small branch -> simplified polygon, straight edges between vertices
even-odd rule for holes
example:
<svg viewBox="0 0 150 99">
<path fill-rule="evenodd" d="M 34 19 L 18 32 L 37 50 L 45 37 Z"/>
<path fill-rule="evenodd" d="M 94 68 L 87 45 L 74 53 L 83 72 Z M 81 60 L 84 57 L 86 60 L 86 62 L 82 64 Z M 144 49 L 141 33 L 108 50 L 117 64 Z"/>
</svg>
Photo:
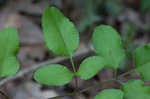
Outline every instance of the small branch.
<svg viewBox="0 0 150 99">
<path fill-rule="evenodd" d="M 0 94 L 6 98 L 4 99 L 9 99 L 9 98 L 4 92 L 0 91 Z"/>
<path fill-rule="evenodd" d="M 74 93 L 70 93 L 66 94 L 54 97 L 50 98 L 47 99 L 58 99 L 62 98 L 66 96 L 74 96 L 76 94 Z"/>
<path fill-rule="evenodd" d="M 19 72 L 14 76 L 6 78 L 0 81 L 0 86 L 1 86 L 9 82 L 10 81 L 14 80 L 18 78 L 20 78 L 25 75 L 30 73 L 39 68 L 45 65 L 50 64 L 59 63 L 64 61 L 69 60 L 69 57 L 60 57 L 50 60 L 48 60 L 39 64 L 31 66 L 31 67 L 24 69 Z M 74 58 L 81 56 L 85 56 L 90 53 L 92 53 L 92 50 L 90 49 L 84 49 L 79 51 L 78 51 L 73 55 L 73 59 Z"/>
</svg>

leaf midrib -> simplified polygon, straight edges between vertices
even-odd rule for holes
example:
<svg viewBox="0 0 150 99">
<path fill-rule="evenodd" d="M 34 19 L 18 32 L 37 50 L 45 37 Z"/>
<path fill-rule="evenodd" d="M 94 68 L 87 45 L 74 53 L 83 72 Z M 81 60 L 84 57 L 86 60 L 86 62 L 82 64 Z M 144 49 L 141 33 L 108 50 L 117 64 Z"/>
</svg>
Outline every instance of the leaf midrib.
<svg viewBox="0 0 150 99">
<path fill-rule="evenodd" d="M 65 41 L 61 31 L 58 24 L 57 23 L 55 17 L 54 18 L 53 14 L 51 14 L 52 18 L 53 19 L 55 19 L 53 21 L 57 29 L 57 31 L 60 33 L 58 33 L 60 37 L 61 37 L 64 44 L 65 48 L 68 53 L 66 54 L 69 54 L 71 57 L 71 55 L 70 51 L 69 51 Z M 52 9 L 51 12 L 53 13 Z M 65 17 L 64 15 L 63 17 Z"/>
</svg>

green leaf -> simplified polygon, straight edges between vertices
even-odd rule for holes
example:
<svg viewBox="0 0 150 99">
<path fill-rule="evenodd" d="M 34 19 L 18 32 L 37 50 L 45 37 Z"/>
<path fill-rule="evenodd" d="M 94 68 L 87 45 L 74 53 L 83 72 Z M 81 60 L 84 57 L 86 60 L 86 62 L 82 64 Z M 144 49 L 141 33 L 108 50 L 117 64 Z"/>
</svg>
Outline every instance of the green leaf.
<svg viewBox="0 0 150 99">
<path fill-rule="evenodd" d="M 78 71 L 77 74 L 79 76 L 83 79 L 85 79 L 85 80 L 90 78 L 94 76 L 97 72 L 103 68 L 104 64 L 104 59 L 102 57 L 98 56 L 94 56 L 90 57 L 86 59 L 81 63 Z"/>
<path fill-rule="evenodd" d="M 122 88 L 121 88 L 124 93 L 124 99 L 150 99 L 150 87 L 149 86 L 145 86 L 143 81 L 139 80 L 131 80 L 129 81 L 122 86 Z"/>
<path fill-rule="evenodd" d="M 140 74 L 141 77 L 145 80 L 150 80 L 150 63 L 149 63 L 142 65 L 142 66 L 137 68 L 136 71 L 136 72 Z"/>
<path fill-rule="evenodd" d="M 104 25 L 103 25 L 96 27 L 96 29 L 94 30 L 93 39 L 93 43 L 95 51 L 101 56 L 104 57 L 106 64 L 105 62 L 106 66 L 106 67 L 115 69 L 116 68 L 120 65 L 120 64 L 125 58 L 125 52 L 122 46 L 120 36 L 115 29 L 114 29 L 110 26 Z"/>
<path fill-rule="evenodd" d="M 73 76 L 75 75 L 71 72 L 65 67 L 61 65 L 57 64 L 50 64 L 52 65 L 47 65 L 42 67 L 35 72 L 34 75 L 34 79 L 38 82 L 42 84 L 49 85 L 60 86 L 66 84 L 70 81 L 71 81 Z"/>
<path fill-rule="evenodd" d="M 121 90 L 113 89 L 108 89 L 104 90 L 96 95 L 95 99 L 123 99 L 123 95 L 124 95 L 122 91 Z M 134 99 L 134 98 L 133 97 L 133 99 Z"/>
<path fill-rule="evenodd" d="M 75 50 L 78 46 L 79 40 L 79 35 L 76 29 L 75 30 L 75 26 L 63 15 L 57 8 L 53 7 L 49 7 L 45 9 L 42 19 L 42 24 L 44 35 L 44 39 L 46 43 L 46 44 L 50 50 L 51 50 L 55 53 L 66 56 L 70 56 Z"/>
<path fill-rule="evenodd" d="M 16 55 L 18 51 L 19 45 L 19 41 L 18 32 L 16 31 L 17 30 L 11 27 L 7 27 L 9 28 L 4 28 L 0 33 L 0 43 L 1 47 L 0 50 L 0 77 L 12 76 L 13 75 L 19 70 L 19 64 L 16 58 Z"/>
<path fill-rule="evenodd" d="M 140 74 L 144 80 L 150 80 L 150 71 L 149 73 L 150 65 L 150 44 L 146 45 L 145 45 L 137 48 L 134 52 L 134 67 L 136 70 L 136 72 Z"/>
<path fill-rule="evenodd" d="M 136 49 L 134 52 L 134 66 L 137 67 L 138 67 L 149 62 L 150 62 L 150 43 L 147 45 L 141 46 L 137 48 Z"/>
</svg>

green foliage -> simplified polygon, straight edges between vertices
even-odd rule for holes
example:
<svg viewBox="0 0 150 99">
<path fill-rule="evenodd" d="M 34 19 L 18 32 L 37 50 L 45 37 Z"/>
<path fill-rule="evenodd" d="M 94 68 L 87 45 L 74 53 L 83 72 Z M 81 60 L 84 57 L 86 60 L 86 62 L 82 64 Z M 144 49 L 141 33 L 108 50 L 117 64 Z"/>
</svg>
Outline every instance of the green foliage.
<svg viewBox="0 0 150 99">
<path fill-rule="evenodd" d="M 46 8 L 43 14 L 42 20 L 42 24 L 44 35 L 44 39 L 49 49 L 56 53 L 61 55 L 68 56 L 72 57 L 72 54 L 78 46 L 79 40 L 79 35 L 73 24 L 56 8 L 54 7 L 49 7 L 47 8 Z M 34 79 L 39 82 L 46 85 L 53 85 L 58 86 L 66 84 L 70 81 L 72 80 L 72 78 L 75 74 L 71 72 L 64 66 L 56 64 L 52 64 L 52 65 L 45 66 L 37 70 L 34 75 Z"/>
<path fill-rule="evenodd" d="M 99 16 L 97 11 L 99 11 L 98 7 L 99 7 L 101 3 L 102 5 L 102 0 L 82 0 L 82 4 L 83 8 L 82 9 L 83 15 L 82 15 L 80 20 L 78 24 L 78 28 L 79 32 L 83 33 L 86 29 L 88 27 L 94 23 L 102 20 L 103 19 Z"/>
<path fill-rule="evenodd" d="M 86 80 L 92 78 L 99 71 L 103 68 L 108 68 L 115 69 L 114 78 L 110 80 L 104 81 L 105 83 L 109 81 L 114 81 L 122 84 L 121 89 L 107 89 L 102 91 L 95 96 L 95 99 L 150 99 L 150 86 L 146 86 L 142 80 L 130 80 L 124 84 L 120 81 L 119 77 L 123 77 L 128 74 L 135 70 L 135 71 L 141 75 L 144 80 L 150 80 L 150 71 L 149 73 L 150 65 L 150 43 L 146 45 L 139 47 L 135 50 L 133 55 L 134 61 L 134 69 L 130 71 L 119 76 L 116 75 L 116 71 L 122 62 L 126 58 L 126 54 L 121 42 L 120 36 L 115 29 L 114 30 L 111 26 L 103 25 L 98 26 L 94 31 L 93 38 L 93 43 L 94 49 L 98 55 L 96 56 L 89 57 L 83 61 L 80 65 L 77 71 L 72 59 L 72 55 L 75 50 L 78 46 L 79 40 L 79 36 L 78 32 L 74 26 L 57 8 L 53 7 L 49 7 L 45 9 L 42 19 L 42 23 L 44 35 L 45 42 L 49 49 L 58 54 L 66 56 L 69 56 L 70 60 L 71 60 L 72 66 L 74 72 L 72 72 L 62 65 L 56 64 L 46 65 L 38 69 L 34 74 L 34 79 L 38 82 L 42 84 L 48 85 L 59 86 L 65 85 L 71 81 L 73 77 L 75 77 L 76 89 L 72 94 L 68 94 L 69 96 L 73 95 L 77 95 L 79 93 L 83 92 L 92 87 L 79 91 L 78 86 L 78 75 L 82 79 Z M 0 33 L 0 46 L 1 44 L 0 53 L 0 77 L 5 77 L 14 75 L 19 69 L 19 64 L 16 58 L 16 55 L 18 51 L 19 45 L 18 32 L 13 28 L 9 27 L 3 29 Z M 129 34 L 134 30 L 134 26 L 128 29 Z M 125 46 L 126 44 L 126 43 L 130 43 L 132 38 L 129 38 L 129 42 L 124 39 Z M 96 85 L 101 85 L 104 83 L 97 83 Z M 132 36 L 127 34 L 128 37 Z M 130 48 L 126 46 L 124 48 Z M 64 95 L 60 96 L 61 97 Z"/>
<path fill-rule="evenodd" d="M 149 55 L 150 51 L 150 44 L 142 46 L 141 46 L 136 49 L 134 53 L 134 66 L 137 67 L 138 67 L 149 62 L 150 60 L 150 53 Z"/>
<path fill-rule="evenodd" d="M 148 81 L 149 79 L 150 81 L 150 70 L 149 72 L 150 67 L 150 63 L 147 63 L 141 66 L 136 69 L 136 72 L 140 74 L 143 79 Z"/>
<path fill-rule="evenodd" d="M 141 12 L 147 12 L 150 8 L 150 0 L 140 0 L 140 8 Z"/>
<path fill-rule="evenodd" d="M 125 52 L 121 44 L 121 40 L 119 35 L 116 30 L 115 30 L 110 26 L 103 25 L 96 27 L 96 29 L 94 30 L 93 39 L 93 43 L 95 51 L 101 56 L 104 57 L 105 61 L 105 65 L 106 67 L 116 69 L 124 59 L 125 57 Z"/>
<path fill-rule="evenodd" d="M 42 67 L 36 71 L 34 75 L 34 79 L 39 82 L 46 85 L 53 85 L 57 86 L 55 85 L 60 86 L 66 84 L 70 81 L 71 81 L 73 76 L 75 75 L 71 72 L 65 67 L 61 65 L 57 64 L 53 64 L 51 65 L 47 65 L 43 67 Z"/>
<path fill-rule="evenodd" d="M 105 25 L 101 25 L 95 28 L 93 35 L 93 42 L 94 50 L 96 51 L 97 55 L 98 56 L 94 56 L 86 58 L 80 65 L 78 70 L 76 70 L 76 68 L 72 59 L 72 55 L 75 49 L 78 47 L 79 37 L 78 33 L 74 26 L 57 8 L 53 7 L 48 7 L 44 12 L 42 20 L 42 24 L 43 28 L 45 42 L 49 49 L 58 54 L 62 55 L 69 56 L 70 60 L 71 60 L 72 66 L 74 73 L 70 71 L 64 66 L 57 64 L 53 64 L 44 66 L 37 70 L 34 74 L 34 79 L 40 83 L 47 85 L 52 85 L 57 86 L 64 85 L 68 83 L 72 80 L 73 77 L 75 77 L 76 89 L 74 93 L 73 91 L 73 95 L 77 93 L 83 92 L 82 90 L 78 92 L 78 76 L 82 79 L 86 80 L 91 78 L 99 72 L 97 71 L 99 71 L 104 68 L 108 68 L 115 69 L 115 73 L 120 65 L 126 58 L 126 54 L 130 53 L 128 49 L 128 51 L 125 51 L 122 45 L 121 39 L 120 36 L 115 29 L 114 30 L 111 26 Z M 140 80 L 131 80 L 126 83 L 122 85 L 121 90 L 117 89 L 110 89 L 104 90 L 97 94 L 95 98 L 96 99 L 150 99 L 150 86 L 146 86 L 143 84 L 145 83 Z M 150 44 L 137 48 L 134 52 L 134 69 L 131 71 L 135 71 L 134 70 L 142 76 L 144 80 L 150 80 L 150 75 L 149 71 L 150 65 Z M 109 80 L 112 81 L 119 82 L 121 85 L 122 83 L 118 78 L 130 73 L 132 73 L 130 71 L 126 73 L 120 76 L 116 77 L 115 76 L 113 80 Z M 131 43 L 132 37 L 128 39 L 130 40 L 123 39 L 125 48 L 129 48 L 128 43 Z M 128 32 L 126 36 L 128 37 L 133 36 L 129 34 L 134 31 L 134 26 L 131 25 L 127 32 Z M 98 85 L 103 85 L 100 83 L 98 83 Z M 117 76 L 116 73 L 113 75 Z"/>
<path fill-rule="evenodd" d="M 144 80 L 150 80 L 150 74 L 149 70 L 150 66 L 150 53 L 149 55 L 150 51 L 150 44 L 146 45 L 140 47 L 135 50 L 134 55 L 134 65 L 136 69 L 137 72 L 142 76 Z"/>
<path fill-rule="evenodd" d="M 16 58 L 16 55 L 18 51 L 19 45 L 19 40 L 17 31 L 13 28 L 11 27 L 7 27 L 9 28 L 4 28 L 0 33 L 0 46 L 1 44 L 0 53 L 0 77 L 5 77 L 14 75 L 18 70 L 19 68 L 19 64 Z"/>
<path fill-rule="evenodd" d="M 121 3 L 117 0 L 106 0 L 105 3 L 106 12 L 111 16 L 118 16 L 116 15 L 120 14 L 121 10 L 122 10 Z"/>
<path fill-rule="evenodd" d="M 79 23 L 78 28 L 79 32 L 83 33 L 87 27 L 93 24 L 94 23 L 102 20 L 99 16 L 95 15 L 92 15 L 88 16 L 84 16 Z"/>
<path fill-rule="evenodd" d="M 124 93 L 120 90 L 114 89 L 107 89 L 105 90 L 104 90 L 96 95 L 95 99 L 123 99 L 123 97 Z"/>
<path fill-rule="evenodd" d="M 79 32 L 83 33 L 86 29 L 95 23 L 98 22 L 102 21 L 103 19 L 101 15 L 102 13 L 106 13 L 110 16 L 113 16 L 114 17 L 120 14 L 122 9 L 123 9 L 122 2 L 122 0 L 81 0 L 82 4 L 82 11 L 83 15 L 81 17 L 80 21 L 78 23 L 78 28 Z"/>
<path fill-rule="evenodd" d="M 122 88 L 121 88 L 124 93 L 124 99 L 150 99 L 150 86 L 145 86 L 143 81 L 139 80 L 131 80 L 129 81 L 122 86 Z"/>
<path fill-rule="evenodd" d="M 73 24 L 56 8 L 54 7 L 49 7 L 47 8 L 46 8 L 43 14 L 42 20 L 42 24 L 44 35 L 44 39 L 49 49 L 58 54 L 66 56 L 70 56 L 78 46 L 79 39 L 79 35 Z"/>
<path fill-rule="evenodd" d="M 127 67 L 128 66 L 130 65 L 130 60 L 132 59 L 132 55 L 134 50 L 136 47 L 136 46 L 133 41 L 134 41 L 135 34 L 136 28 L 135 24 L 130 24 L 132 23 L 125 22 L 123 25 L 121 31 L 122 29 L 121 34 L 123 35 L 121 35 L 123 43 L 123 45 L 125 49 L 126 54 L 126 58 L 122 64 L 121 63 L 120 69 L 125 70 Z"/>
<path fill-rule="evenodd" d="M 80 65 L 77 75 L 81 77 L 82 79 L 86 79 L 85 80 L 90 78 L 94 76 L 99 70 L 103 68 L 104 64 L 104 59 L 102 57 L 98 56 L 93 56 L 91 57 L 90 57 L 84 60 Z"/>
</svg>

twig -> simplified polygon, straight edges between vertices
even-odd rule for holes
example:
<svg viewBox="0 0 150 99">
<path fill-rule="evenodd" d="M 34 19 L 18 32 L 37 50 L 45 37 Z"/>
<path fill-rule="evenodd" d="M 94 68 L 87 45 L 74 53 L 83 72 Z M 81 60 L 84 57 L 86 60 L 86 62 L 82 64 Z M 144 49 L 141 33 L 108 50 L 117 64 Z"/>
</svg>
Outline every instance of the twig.
<svg viewBox="0 0 150 99">
<path fill-rule="evenodd" d="M 48 64 L 59 63 L 64 61 L 69 60 L 69 57 L 67 57 L 63 56 L 65 57 L 60 57 L 50 60 L 48 60 L 39 64 L 35 65 L 32 66 L 23 70 L 22 70 L 19 72 L 14 76 L 6 78 L 0 81 L 0 86 L 1 86 L 9 82 L 10 81 L 14 80 L 18 78 L 20 78 L 26 74 L 28 74 L 41 67 Z M 77 51 L 73 56 L 73 58 L 79 57 L 80 56 L 84 56 L 90 53 L 92 53 L 92 50 L 90 49 L 82 49 L 84 50 Z"/>
<path fill-rule="evenodd" d="M 74 96 L 76 94 L 72 93 L 67 93 L 69 94 L 66 94 L 54 97 L 50 98 L 47 99 L 60 99 L 66 96 Z"/>
<path fill-rule="evenodd" d="M 4 99 L 9 99 L 9 97 L 2 91 L 0 91 L 0 94 L 6 98 Z"/>
</svg>

